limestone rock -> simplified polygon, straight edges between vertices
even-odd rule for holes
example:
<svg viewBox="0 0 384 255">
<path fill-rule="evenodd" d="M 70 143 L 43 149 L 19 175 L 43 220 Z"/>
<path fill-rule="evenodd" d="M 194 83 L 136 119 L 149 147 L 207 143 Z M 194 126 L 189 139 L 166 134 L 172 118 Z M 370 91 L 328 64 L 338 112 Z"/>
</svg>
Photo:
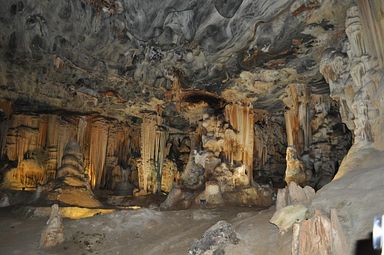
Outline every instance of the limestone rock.
<svg viewBox="0 0 384 255">
<path fill-rule="evenodd" d="M 44 229 L 41 235 L 40 242 L 40 247 L 43 248 L 51 248 L 56 246 L 64 242 L 64 228 L 58 205 L 54 204 L 51 208 L 51 212 L 48 222 L 47 220 L 47 225 Z"/>
<path fill-rule="evenodd" d="M 290 205 L 280 209 L 279 210 L 275 212 L 270 221 L 270 222 L 278 227 L 281 233 L 285 233 L 288 229 L 292 227 L 294 223 L 304 220 L 308 209 L 303 205 L 300 204 L 296 205 Z"/>
<path fill-rule="evenodd" d="M 218 254 L 214 252 L 217 252 L 222 249 L 228 244 L 237 244 L 239 241 L 238 237 L 231 224 L 230 224 L 225 221 L 220 221 L 211 227 L 203 234 L 202 238 L 194 242 L 188 252 L 188 254 L 193 255 L 199 255 Z"/>
<path fill-rule="evenodd" d="M 271 206 L 273 202 L 272 199 L 273 190 L 269 187 L 255 186 L 257 187 L 251 187 L 239 189 L 234 191 L 228 192 L 223 193 L 223 197 L 225 202 L 233 205 L 246 206 L 256 206 L 267 207 Z"/>
<path fill-rule="evenodd" d="M 167 158 L 164 162 L 163 168 L 162 171 L 162 179 L 161 183 L 162 187 L 162 191 L 166 192 L 170 192 L 171 191 L 173 186 L 176 179 L 178 179 L 178 172 L 176 164 L 172 161 L 168 159 Z"/>
<path fill-rule="evenodd" d="M 292 244 L 292 255 L 303 255 L 308 254 L 321 255 L 325 255 L 338 254 L 333 252 L 332 245 L 332 227 L 330 219 L 319 211 L 317 210 L 314 215 L 311 219 L 305 220 L 300 223 L 296 223 L 294 227 L 294 232 Z M 342 254 L 348 254 L 345 249 Z"/>
<path fill-rule="evenodd" d="M 224 204 L 224 202 L 220 188 L 220 187 L 217 182 L 209 181 L 204 185 L 206 185 L 204 195 L 206 202 L 209 205 L 220 205 Z"/>
<path fill-rule="evenodd" d="M 176 185 L 175 185 L 169 193 L 165 201 L 160 204 L 160 209 L 166 210 L 175 209 L 186 209 L 190 207 L 192 203 L 195 196 L 196 195 L 192 192 L 187 190 L 183 190 L 180 186 Z"/>
<path fill-rule="evenodd" d="M 307 206 L 309 206 L 313 199 L 315 195 L 315 191 L 312 187 L 308 186 L 306 186 L 303 188 L 299 186 L 294 182 L 290 182 L 286 188 L 280 189 L 278 190 L 276 202 L 276 210 L 280 210 L 286 206 L 291 205 L 301 204 Z"/>
</svg>

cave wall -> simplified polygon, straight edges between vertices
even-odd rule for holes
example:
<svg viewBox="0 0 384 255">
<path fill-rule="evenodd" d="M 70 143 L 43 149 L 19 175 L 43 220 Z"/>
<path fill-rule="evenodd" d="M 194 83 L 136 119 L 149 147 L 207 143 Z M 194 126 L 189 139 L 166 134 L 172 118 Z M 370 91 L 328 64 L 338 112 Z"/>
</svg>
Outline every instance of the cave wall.
<svg viewBox="0 0 384 255">
<path fill-rule="evenodd" d="M 382 96 L 384 91 L 383 80 L 383 70 L 380 65 L 380 54 L 377 53 L 378 48 L 372 49 L 369 45 L 377 45 L 382 32 L 375 33 L 375 29 L 381 26 L 379 20 L 383 19 L 374 7 L 373 1 L 360 1 L 361 12 L 357 6 L 352 6 L 347 12 L 347 17 L 345 22 L 347 38 L 343 42 L 342 48 L 331 48 L 326 51 L 323 56 L 320 67 L 320 71 L 330 85 L 331 97 L 339 103 L 341 116 L 343 121 L 354 134 L 353 147 L 357 149 L 368 146 L 373 146 L 374 148 L 382 150 L 384 147 L 384 139 L 382 133 L 382 128 L 384 124 L 383 111 L 382 112 L 384 101 Z M 344 175 L 344 170 L 339 172 L 339 176 Z"/>
<path fill-rule="evenodd" d="M 291 84 L 286 87 L 287 93 L 287 97 L 283 100 L 286 105 L 285 118 L 287 138 L 287 145 L 294 147 L 304 163 L 307 171 L 309 170 L 310 178 L 310 184 L 316 188 L 320 188 L 332 180 L 337 171 L 342 160 L 347 153 L 352 143 L 352 137 L 350 132 L 347 127 L 343 124 L 339 112 L 339 104 L 335 101 L 327 94 L 320 94 L 312 92 L 311 88 L 305 84 Z"/>
</svg>

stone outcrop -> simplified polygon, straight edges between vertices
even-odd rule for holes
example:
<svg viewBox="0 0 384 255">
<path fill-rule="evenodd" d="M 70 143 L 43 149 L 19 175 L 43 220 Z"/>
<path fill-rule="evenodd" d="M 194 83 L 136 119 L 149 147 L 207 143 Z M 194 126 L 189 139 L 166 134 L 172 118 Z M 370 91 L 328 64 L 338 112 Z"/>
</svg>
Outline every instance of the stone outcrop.
<svg viewBox="0 0 384 255">
<path fill-rule="evenodd" d="M 59 179 L 69 186 L 80 187 L 89 187 L 87 175 L 84 168 L 83 155 L 81 152 L 80 146 L 74 141 L 70 141 L 65 147 L 63 157 L 61 161 L 62 167 L 58 168 L 56 178 Z"/>
<path fill-rule="evenodd" d="M 279 210 L 289 205 L 293 205 L 300 204 L 307 206 L 309 206 L 311 203 L 315 195 L 315 191 L 312 187 L 308 186 L 306 186 L 303 188 L 299 186 L 294 182 L 290 182 L 287 186 L 286 188 L 280 189 L 279 189 L 277 193 L 276 204 L 276 210 Z"/>
<path fill-rule="evenodd" d="M 6 193 L 0 192 L 0 208 L 5 207 L 11 206 L 10 205 L 10 203 L 8 195 Z"/>
</svg>

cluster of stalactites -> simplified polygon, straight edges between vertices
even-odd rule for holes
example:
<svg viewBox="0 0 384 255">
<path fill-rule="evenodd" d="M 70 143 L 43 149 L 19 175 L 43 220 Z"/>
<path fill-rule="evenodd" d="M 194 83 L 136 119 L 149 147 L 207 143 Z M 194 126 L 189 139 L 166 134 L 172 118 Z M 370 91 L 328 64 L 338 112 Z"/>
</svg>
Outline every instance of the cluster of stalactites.
<svg viewBox="0 0 384 255">
<path fill-rule="evenodd" d="M 310 104 L 311 96 L 310 89 L 307 85 L 303 84 L 292 84 L 287 87 L 287 97 L 284 101 L 288 109 L 285 113 L 285 117 L 287 137 L 287 141 L 288 145 L 295 147 L 299 154 L 300 154 L 309 147 L 311 140 L 311 127 Z"/>
<path fill-rule="evenodd" d="M 101 118 L 96 118 L 81 116 L 61 117 L 54 114 L 40 114 L 36 115 L 18 114 L 13 114 L 8 121 L 4 125 L 6 130 L 6 134 L 2 133 L 6 140 L 3 150 L 3 154 L 10 160 L 18 162 L 19 168 L 25 165 L 24 160 L 33 157 L 38 151 L 42 156 L 42 160 L 38 161 L 44 171 L 44 180 L 50 180 L 56 178 L 57 169 L 61 168 L 66 145 L 71 141 L 76 141 L 79 145 L 84 156 L 84 167 L 89 176 L 90 183 L 93 188 L 106 187 L 108 179 L 107 176 L 107 161 L 108 157 L 114 157 L 118 158 L 117 163 L 129 161 L 133 151 L 139 152 L 139 147 L 140 135 L 135 134 L 138 129 L 126 124 L 114 122 L 108 122 Z M 15 176 L 29 176 L 29 173 L 15 174 Z M 25 169 L 21 169 L 16 172 L 25 171 Z"/>
<path fill-rule="evenodd" d="M 225 117 L 231 126 L 236 132 L 226 132 L 224 138 L 224 153 L 227 159 L 231 162 L 235 160 L 243 163 L 246 167 L 249 174 L 249 179 L 252 180 L 253 164 L 254 136 L 254 116 L 252 107 L 249 105 L 230 104 L 225 107 Z"/>
<path fill-rule="evenodd" d="M 163 165 L 165 158 L 168 154 L 166 144 L 168 137 L 168 132 L 159 128 L 157 119 L 148 117 L 144 118 L 141 129 L 141 164 L 139 168 L 139 189 L 145 193 L 150 192 L 155 193 L 161 190 L 162 171 Z"/>
</svg>

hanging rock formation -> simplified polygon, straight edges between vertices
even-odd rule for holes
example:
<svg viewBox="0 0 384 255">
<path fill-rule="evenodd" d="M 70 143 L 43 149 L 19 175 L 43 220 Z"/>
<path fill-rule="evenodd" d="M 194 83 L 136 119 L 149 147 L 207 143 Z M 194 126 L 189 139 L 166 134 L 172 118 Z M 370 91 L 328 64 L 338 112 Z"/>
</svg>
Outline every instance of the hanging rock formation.
<svg viewBox="0 0 384 255">
<path fill-rule="evenodd" d="M 7 170 L 4 174 L 3 186 L 14 189 L 35 189 L 38 185 L 42 185 L 51 180 L 64 175 L 88 175 L 92 189 L 107 188 L 111 186 L 112 169 L 119 164 L 128 165 L 129 162 L 133 163 L 133 155 L 139 153 L 139 144 L 140 138 L 137 134 L 139 129 L 128 124 L 120 123 L 115 121 L 108 123 L 101 118 L 86 117 L 77 115 L 68 117 L 69 113 L 61 117 L 55 114 L 13 114 L 7 122 L 8 126 L 6 133 L 1 135 L 6 137 L 3 155 L 10 161 L 17 162 L 17 167 Z M 66 148 L 74 140 L 77 144 L 75 149 L 67 152 L 68 154 L 64 155 Z M 117 161 L 109 160 L 116 157 Z M 69 168 L 73 167 L 74 171 Z"/>
</svg>

